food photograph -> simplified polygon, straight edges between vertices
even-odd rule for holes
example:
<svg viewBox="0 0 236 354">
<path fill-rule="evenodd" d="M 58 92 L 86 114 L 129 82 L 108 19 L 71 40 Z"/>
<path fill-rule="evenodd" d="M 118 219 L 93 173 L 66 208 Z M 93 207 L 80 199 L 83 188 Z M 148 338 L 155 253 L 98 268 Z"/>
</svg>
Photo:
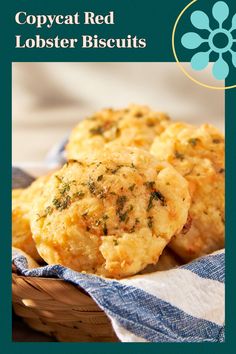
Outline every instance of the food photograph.
<svg viewBox="0 0 236 354">
<path fill-rule="evenodd" d="M 203 89 L 183 75 L 175 63 L 42 63 L 14 62 L 12 66 L 12 294 L 13 320 L 12 340 L 18 342 L 224 342 L 224 270 L 225 218 L 225 184 L 224 91 Z M 214 84 L 210 67 L 203 73 Z"/>
</svg>

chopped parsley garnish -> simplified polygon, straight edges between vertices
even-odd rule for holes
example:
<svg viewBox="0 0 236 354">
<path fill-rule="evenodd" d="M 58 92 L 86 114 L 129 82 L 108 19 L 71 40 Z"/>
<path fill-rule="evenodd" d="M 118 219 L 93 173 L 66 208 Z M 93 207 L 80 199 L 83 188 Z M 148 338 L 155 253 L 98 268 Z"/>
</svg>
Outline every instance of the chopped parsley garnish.
<svg viewBox="0 0 236 354">
<path fill-rule="evenodd" d="M 85 196 L 85 193 L 83 191 L 79 191 L 75 193 L 74 192 L 73 197 L 81 199 Z"/>
<path fill-rule="evenodd" d="M 127 201 L 127 197 L 125 196 L 118 196 L 116 203 L 117 207 L 116 213 L 118 216 L 120 221 L 123 222 L 128 222 L 128 215 L 133 209 L 133 205 L 129 205 L 128 209 L 125 211 L 124 212 L 124 207 Z"/>
<path fill-rule="evenodd" d="M 197 144 L 200 140 L 197 138 L 192 138 L 188 140 L 189 144 L 193 146 L 193 147 L 197 145 Z"/>
<path fill-rule="evenodd" d="M 154 217 L 150 216 L 148 218 L 148 227 L 151 229 L 153 225 L 153 218 Z"/>
<path fill-rule="evenodd" d="M 104 126 L 99 125 L 99 126 L 90 129 L 90 133 L 93 135 L 103 135 L 104 131 L 105 133 Z"/>
<path fill-rule="evenodd" d="M 57 175 L 55 175 L 55 178 L 60 182 L 64 181 L 63 180 L 63 178 Z"/>
<path fill-rule="evenodd" d="M 103 233 L 106 237 L 108 233 L 108 231 L 107 226 L 105 222 L 104 224 L 103 229 Z"/>
<path fill-rule="evenodd" d="M 108 192 L 108 191 L 104 190 L 106 189 L 98 188 L 98 187 L 92 179 L 90 176 L 89 179 L 87 183 L 87 186 L 91 194 L 97 197 L 98 198 L 102 199 L 105 198 Z"/>
<path fill-rule="evenodd" d="M 134 225 L 132 227 L 129 232 L 132 233 L 135 231 L 136 227 L 140 222 L 138 218 L 136 218 L 135 221 Z"/>
<path fill-rule="evenodd" d="M 183 154 L 178 152 L 177 150 L 175 153 L 175 157 L 180 160 L 183 161 L 184 159 L 184 155 Z"/>
<path fill-rule="evenodd" d="M 54 206 L 57 210 L 61 211 L 65 209 L 70 205 L 71 201 L 71 197 L 68 195 L 62 198 L 54 198 L 52 202 Z"/>
<path fill-rule="evenodd" d="M 147 211 L 149 211 L 153 206 L 153 201 L 157 201 L 159 200 L 161 201 L 161 205 L 164 206 L 165 204 L 165 197 L 158 191 L 153 191 L 150 195 L 150 196 L 148 204 Z"/>
<path fill-rule="evenodd" d="M 112 175 L 113 174 L 117 174 L 115 173 L 117 172 L 124 166 L 122 165 L 118 165 L 116 168 L 111 170 Z"/>
<path fill-rule="evenodd" d="M 133 205 L 130 205 L 126 211 L 122 213 L 121 211 L 118 215 L 119 215 L 119 220 L 123 222 L 127 222 L 126 223 L 129 221 L 129 217 L 128 215 L 133 209 Z"/>
<path fill-rule="evenodd" d="M 106 171 L 107 173 L 116 174 L 121 168 L 125 167 L 129 168 L 136 169 L 136 167 L 133 163 L 130 165 L 116 165 L 118 166 L 114 168 L 110 168 L 106 167 Z"/>
<path fill-rule="evenodd" d="M 53 211 L 53 208 L 49 206 L 47 208 L 46 206 L 45 212 L 47 215 L 51 215 Z"/>
<path fill-rule="evenodd" d="M 118 196 L 116 203 L 117 207 L 117 210 L 120 211 L 124 208 L 124 206 L 127 201 L 127 197 L 125 196 Z"/>
<path fill-rule="evenodd" d="M 91 194 L 95 194 L 96 190 L 96 186 L 94 181 L 90 178 L 89 179 L 89 180 L 87 184 L 89 190 Z"/>
<path fill-rule="evenodd" d="M 100 199 L 106 198 L 107 192 L 104 190 L 99 190 L 97 194 L 97 197 Z"/>
<path fill-rule="evenodd" d="M 121 212 L 117 215 L 119 215 L 119 217 L 120 222 L 125 222 L 128 216 L 128 211 L 127 211 L 123 213 Z"/>
<path fill-rule="evenodd" d="M 105 121 L 103 125 L 99 125 L 96 127 L 90 129 L 90 133 L 93 135 L 103 135 L 104 133 L 105 132 L 110 129 L 114 126 L 114 123 L 111 121 Z"/>
<path fill-rule="evenodd" d="M 102 225 L 102 231 L 104 235 L 107 235 L 108 234 L 106 220 L 110 219 L 109 218 L 109 216 L 105 214 L 102 217 L 102 218 L 96 220 L 94 224 L 97 227 L 101 225 Z"/>
<path fill-rule="evenodd" d="M 214 144 L 218 144 L 221 143 L 221 139 L 214 138 L 212 141 Z"/>
<path fill-rule="evenodd" d="M 152 189 L 154 189 L 155 183 L 154 181 L 147 181 L 149 182 L 145 182 L 144 184 L 147 188 Z"/>
<path fill-rule="evenodd" d="M 51 215 L 53 211 L 53 208 L 49 206 L 47 206 L 44 212 L 44 214 L 40 215 L 38 213 L 38 219 L 35 221 L 41 220 L 39 219 L 45 218 L 49 215 Z"/>
<path fill-rule="evenodd" d="M 147 124 L 148 127 L 154 127 L 156 123 L 152 120 L 148 120 L 146 124 Z"/>
<path fill-rule="evenodd" d="M 62 184 L 59 190 L 60 194 L 64 195 L 64 194 L 70 190 L 70 184 L 67 182 L 62 182 Z"/>
<path fill-rule="evenodd" d="M 130 186 L 129 187 L 128 189 L 132 192 L 134 190 L 135 186 L 135 184 L 134 184 Z"/>
</svg>

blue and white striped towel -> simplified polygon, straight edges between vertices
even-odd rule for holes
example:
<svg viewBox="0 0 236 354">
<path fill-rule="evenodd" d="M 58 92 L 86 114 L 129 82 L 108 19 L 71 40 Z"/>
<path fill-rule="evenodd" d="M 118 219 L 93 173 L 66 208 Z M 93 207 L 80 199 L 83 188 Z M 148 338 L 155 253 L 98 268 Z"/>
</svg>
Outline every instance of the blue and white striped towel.
<svg viewBox="0 0 236 354">
<path fill-rule="evenodd" d="M 122 342 L 224 342 L 224 318 L 225 308 L 224 304 L 225 296 L 225 254 L 223 249 L 211 255 L 203 257 L 189 264 L 171 270 L 136 276 L 118 281 L 106 279 L 96 276 L 79 273 L 60 265 L 48 266 L 28 270 L 26 257 L 13 252 L 13 262 L 20 273 L 26 276 L 58 277 L 79 286 L 84 289 L 109 316 L 117 336 Z M 30 184 L 29 176 L 20 170 L 13 168 L 13 187 L 27 180 Z"/>
<path fill-rule="evenodd" d="M 25 257 L 13 253 L 13 261 L 19 272 L 26 276 L 58 277 L 81 287 L 91 296 L 110 318 L 114 329 L 119 339 L 123 342 L 224 342 L 224 251 L 220 251 L 184 266 L 171 270 L 136 276 L 118 281 L 106 279 L 96 276 L 79 273 L 59 265 L 48 266 L 32 269 L 27 269 L 27 261 Z"/>
</svg>

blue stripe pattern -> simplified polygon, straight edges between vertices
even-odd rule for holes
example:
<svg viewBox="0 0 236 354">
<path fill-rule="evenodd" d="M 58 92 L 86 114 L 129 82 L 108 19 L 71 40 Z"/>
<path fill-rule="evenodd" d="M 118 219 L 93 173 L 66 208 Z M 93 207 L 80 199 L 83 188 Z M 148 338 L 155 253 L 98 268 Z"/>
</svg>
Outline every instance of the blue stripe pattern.
<svg viewBox="0 0 236 354">
<path fill-rule="evenodd" d="M 150 342 L 220 342 L 224 341 L 224 328 L 212 322 L 191 316 L 180 309 L 144 291 L 133 286 L 129 286 L 116 281 L 107 280 L 97 276 L 79 273 L 65 267 L 59 265 L 47 266 L 31 270 L 27 270 L 27 260 L 22 256 L 16 256 L 13 261 L 19 271 L 22 275 L 29 276 L 56 277 L 63 279 L 81 287 L 91 296 L 104 311 L 130 332 Z M 207 266 L 207 262 L 206 258 L 210 258 L 209 265 L 216 261 L 220 262 L 220 268 L 224 268 L 224 254 L 220 255 L 208 256 L 199 260 L 184 268 L 199 274 L 196 270 L 198 262 L 201 262 L 201 268 L 203 263 L 203 268 Z M 218 278 L 217 272 L 214 272 L 213 279 L 222 282 L 222 273 L 220 270 Z M 204 271 L 198 276 L 206 278 L 206 271 Z"/>
<path fill-rule="evenodd" d="M 223 266 L 225 259 L 225 254 L 223 253 L 218 253 L 220 254 L 215 254 L 204 257 L 198 259 L 197 262 L 192 262 L 188 264 L 182 266 L 179 268 L 186 269 L 187 269 L 196 274 L 200 277 L 207 279 L 211 279 L 223 283 L 225 282 L 225 267 Z"/>
</svg>

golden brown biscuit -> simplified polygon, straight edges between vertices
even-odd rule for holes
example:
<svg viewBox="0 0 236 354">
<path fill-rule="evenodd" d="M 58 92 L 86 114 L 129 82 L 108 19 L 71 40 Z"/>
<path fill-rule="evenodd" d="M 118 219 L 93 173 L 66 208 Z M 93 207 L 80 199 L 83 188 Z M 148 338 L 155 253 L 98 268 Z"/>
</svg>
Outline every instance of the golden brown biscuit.
<svg viewBox="0 0 236 354">
<path fill-rule="evenodd" d="M 175 123 L 170 125 L 163 134 L 156 138 L 151 148 L 151 153 L 159 159 L 170 162 L 188 181 L 190 192 L 192 199 L 190 210 L 190 216 L 192 219 L 192 225 L 189 231 L 184 235 L 177 236 L 171 240 L 170 247 L 187 262 L 202 255 L 210 253 L 223 247 L 224 245 L 224 139 L 222 135 L 215 127 L 205 124 L 199 127 L 197 127 L 183 123 Z"/>
<path fill-rule="evenodd" d="M 66 149 L 67 159 L 75 159 L 80 158 L 80 154 L 84 152 L 97 150 L 107 146 L 115 145 L 139 147 L 148 150 L 156 135 L 160 134 L 164 130 L 169 118 L 163 113 L 151 111 L 147 106 L 132 105 L 127 108 L 118 110 L 109 109 L 105 109 L 82 121 L 74 128 L 69 139 Z"/>
<path fill-rule="evenodd" d="M 31 225 L 33 236 L 39 253 L 48 264 L 61 264 L 78 271 L 84 271 L 114 278 L 119 278 L 135 274 L 149 264 L 156 263 L 160 255 L 172 236 L 181 230 L 187 219 L 190 200 L 187 182 L 173 167 L 165 163 L 161 163 L 148 152 L 137 148 L 121 148 L 117 149 L 103 149 L 94 154 L 86 154 L 81 160 L 68 162 L 61 170 L 54 174 L 46 184 L 42 195 L 36 200 L 31 217 Z"/>
<path fill-rule="evenodd" d="M 32 257 L 34 259 L 39 261 L 41 258 L 38 253 L 36 249 L 35 244 L 32 238 L 31 228 L 30 227 L 29 212 L 31 208 L 33 200 L 42 192 L 43 185 L 49 177 L 48 175 L 39 178 L 34 182 L 26 189 L 18 189 L 12 190 L 12 246 L 22 250 Z"/>
</svg>

